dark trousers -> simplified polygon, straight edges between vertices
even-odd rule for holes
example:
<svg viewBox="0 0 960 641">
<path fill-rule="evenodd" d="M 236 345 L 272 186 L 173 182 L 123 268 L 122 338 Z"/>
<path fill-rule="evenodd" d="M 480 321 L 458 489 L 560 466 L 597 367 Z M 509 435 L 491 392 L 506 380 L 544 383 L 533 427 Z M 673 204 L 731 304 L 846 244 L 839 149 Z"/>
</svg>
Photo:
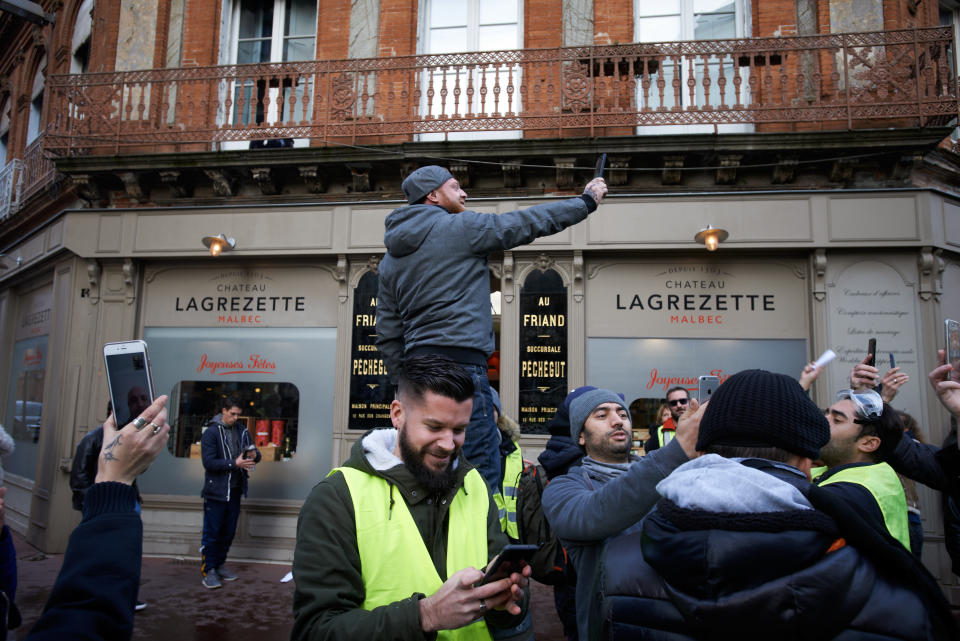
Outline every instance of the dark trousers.
<svg viewBox="0 0 960 641">
<path fill-rule="evenodd" d="M 493 492 L 497 492 L 501 483 L 500 455 L 499 446 L 500 442 L 499 431 L 494 421 L 493 410 L 493 399 L 486 368 L 469 364 L 459 363 L 470 375 L 474 384 L 475 392 L 470 422 L 466 430 L 464 445 L 462 449 L 465 456 L 478 470 Z"/>
<path fill-rule="evenodd" d="M 205 576 L 210 570 L 220 567 L 225 561 L 234 537 L 240 511 L 240 505 L 241 493 L 239 488 L 232 488 L 229 501 L 204 500 L 204 517 L 202 538 L 201 542 L 202 546 L 202 572 Z"/>
</svg>

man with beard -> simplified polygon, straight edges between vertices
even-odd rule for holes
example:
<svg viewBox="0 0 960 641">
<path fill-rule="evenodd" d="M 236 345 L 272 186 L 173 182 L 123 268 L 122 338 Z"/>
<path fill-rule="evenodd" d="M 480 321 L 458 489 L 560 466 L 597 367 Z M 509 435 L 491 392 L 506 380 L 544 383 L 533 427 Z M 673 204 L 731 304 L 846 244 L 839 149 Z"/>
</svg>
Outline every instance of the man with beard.
<svg viewBox="0 0 960 641">
<path fill-rule="evenodd" d="M 686 388 L 677 385 L 668 390 L 666 397 L 666 402 L 671 416 L 663 424 L 653 428 L 650 433 L 650 437 L 644 444 L 645 451 L 649 453 L 662 447 L 675 437 L 677 423 L 681 415 L 687 410 L 690 399 Z"/>
<path fill-rule="evenodd" d="M 448 358 L 429 354 L 409 359 L 400 367 L 397 394 L 390 411 L 393 428 L 373 429 L 355 443 L 349 459 L 314 487 L 300 513 L 293 567 L 296 588 L 293 601 L 294 624 L 290 639 L 425 639 L 490 639 L 489 627 L 517 626 L 526 612 L 526 577 L 518 573 L 480 586 L 484 568 L 507 542 L 496 508 L 483 479 L 460 452 L 470 418 L 474 388 L 470 375 Z"/>
<path fill-rule="evenodd" d="M 655 485 L 696 454 L 697 425 L 701 414 L 695 401 L 690 406 L 696 413 L 681 419 L 674 439 L 643 458 L 631 454 L 632 432 L 629 412 L 620 395 L 605 389 L 593 389 L 574 398 L 569 406 L 570 434 L 587 453 L 578 467 L 571 467 L 569 472 L 552 480 L 543 492 L 542 505 L 546 518 L 563 543 L 576 569 L 577 581 L 575 597 L 579 640 L 588 640 L 588 629 L 597 615 L 594 589 L 597 566 L 604 540 L 635 524 L 652 508 L 658 498 Z"/>
<path fill-rule="evenodd" d="M 857 391 L 847 389 L 837 392 L 837 402 L 829 408 L 826 415 L 830 426 L 830 440 L 821 450 L 820 458 L 828 470 L 812 480 L 824 489 L 841 497 L 860 513 L 865 521 L 881 532 L 886 532 L 910 550 L 907 504 L 903 487 L 895 471 L 879 457 L 885 440 L 898 440 L 902 437 L 903 426 L 895 410 L 883 402 L 881 395 L 872 390 Z"/>
</svg>

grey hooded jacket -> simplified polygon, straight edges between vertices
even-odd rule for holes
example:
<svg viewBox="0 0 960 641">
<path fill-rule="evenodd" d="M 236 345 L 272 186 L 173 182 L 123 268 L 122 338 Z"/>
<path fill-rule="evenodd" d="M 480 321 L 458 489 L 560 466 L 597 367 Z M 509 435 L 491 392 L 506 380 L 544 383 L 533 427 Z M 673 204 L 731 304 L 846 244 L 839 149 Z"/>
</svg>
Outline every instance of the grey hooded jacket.
<svg viewBox="0 0 960 641">
<path fill-rule="evenodd" d="M 396 209 L 386 217 L 384 243 L 388 252 L 379 266 L 377 344 L 391 378 L 405 353 L 415 348 L 429 346 L 472 350 L 485 359 L 496 349 L 490 309 L 490 277 L 488 269 L 488 254 L 529 243 L 539 237 L 551 235 L 586 218 L 597 204 L 587 196 L 545 203 L 522 210 L 498 214 L 468 211 L 453 215 L 437 205 L 415 204 Z"/>
</svg>

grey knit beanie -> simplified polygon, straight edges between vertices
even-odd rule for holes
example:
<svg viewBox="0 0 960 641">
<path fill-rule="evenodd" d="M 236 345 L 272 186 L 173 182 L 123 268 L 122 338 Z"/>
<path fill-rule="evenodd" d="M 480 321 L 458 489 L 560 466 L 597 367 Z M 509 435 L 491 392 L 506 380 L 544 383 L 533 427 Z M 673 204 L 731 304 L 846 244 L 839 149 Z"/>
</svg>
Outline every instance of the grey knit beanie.
<svg viewBox="0 0 960 641">
<path fill-rule="evenodd" d="M 700 424 L 696 450 L 703 451 L 711 444 L 752 447 L 779 447 L 789 452 L 814 459 L 818 458 L 820 450 L 830 439 L 829 423 L 820 410 L 802 389 L 796 379 L 786 375 L 760 370 L 744 370 L 730 377 L 719 386 L 712 396 Z"/>
<path fill-rule="evenodd" d="M 571 402 L 569 410 L 570 420 L 570 431 L 572 438 L 576 441 L 584 427 L 585 421 L 596 407 L 603 403 L 612 402 L 622 407 L 625 411 L 629 411 L 622 397 L 613 391 L 605 389 L 594 389 L 578 396 Z"/>
<path fill-rule="evenodd" d="M 410 174 L 402 183 L 402 188 L 409 204 L 413 204 L 421 200 L 428 194 L 442 185 L 453 177 L 447 169 L 436 165 L 432 165 L 419 168 Z"/>
</svg>

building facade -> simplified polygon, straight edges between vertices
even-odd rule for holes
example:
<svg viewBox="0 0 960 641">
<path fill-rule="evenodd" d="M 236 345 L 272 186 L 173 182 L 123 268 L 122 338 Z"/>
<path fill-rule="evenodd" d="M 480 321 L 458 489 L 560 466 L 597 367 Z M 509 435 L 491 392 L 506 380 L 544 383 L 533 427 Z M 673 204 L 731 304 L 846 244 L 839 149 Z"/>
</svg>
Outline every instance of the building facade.
<svg viewBox="0 0 960 641">
<path fill-rule="evenodd" d="M 531 460 L 546 441 L 545 424 L 568 389 L 586 383 L 621 390 L 649 423 L 668 387 L 755 366 L 794 375 L 827 347 L 840 355 L 812 392 L 824 407 L 875 336 L 881 365 L 892 359 L 912 378 L 894 404 L 916 416 L 931 443 L 945 438 L 949 422 L 924 380 L 944 342 L 943 319 L 960 317 L 960 158 L 956 142 L 958 5 L 907 0 L 443 0 L 223 0 L 215 1 L 57 0 L 41 4 L 54 23 L 0 14 L 0 34 L 9 45 L 0 59 L 0 132 L 6 164 L 0 180 L 0 420 L 15 437 L 18 452 L 7 460 L 7 521 L 42 550 L 61 551 L 74 524 L 67 474 L 78 439 L 103 420 L 107 396 L 101 345 L 139 337 L 149 342 L 156 390 L 170 395 L 171 446 L 141 479 L 147 554 L 196 555 L 202 522 L 199 434 L 225 394 L 239 393 L 247 409 L 244 420 L 266 454 L 253 475 L 234 546 L 238 557 L 290 560 L 298 510 L 304 497 L 368 427 L 386 424 L 391 391 L 375 347 L 377 279 L 385 215 L 403 203 L 399 182 L 419 165 L 449 166 L 480 211 L 502 212 L 580 193 L 601 153 L 608 156 L 609 196 L 587 222 L 490 259 L 491 299 L 499 347 L 489 366 L 507 412 L 522 423 L 524 452 Z M 938 495 L 924 489 L 925 561 L 958 603 L 960 593 L 943 546 Z M 710 253 L 693 236 L 710 225 L 730 235 Z M 219 235 L 236 240 L 234 248 L 212 257 L 201 239 Z"/>
</svg>

